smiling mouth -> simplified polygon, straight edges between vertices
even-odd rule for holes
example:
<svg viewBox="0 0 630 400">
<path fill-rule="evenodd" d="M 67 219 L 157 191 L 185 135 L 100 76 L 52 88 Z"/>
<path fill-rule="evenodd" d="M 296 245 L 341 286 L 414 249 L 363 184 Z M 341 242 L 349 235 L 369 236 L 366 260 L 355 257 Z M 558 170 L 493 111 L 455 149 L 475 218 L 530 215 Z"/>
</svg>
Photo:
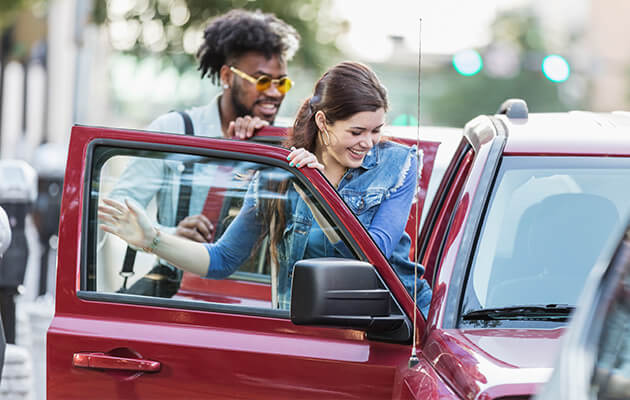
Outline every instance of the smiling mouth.
<svg viewBox="0 0 630 400">
<path fill-rule="evenodd" d="M 278 112 L 279 104 L 275 102 L 257 102 L 254 106 L 258 107 L 261 112 L 266 115 L 273 115 Z"/>
<path fill-rule="evenodd" d="M 350 153 L 352 158 L 357 159 L 361 159 L 366 155 L 367 151 L 367 150 L 360 151 L 352 149 L 348 149 Z"/>
</svg>

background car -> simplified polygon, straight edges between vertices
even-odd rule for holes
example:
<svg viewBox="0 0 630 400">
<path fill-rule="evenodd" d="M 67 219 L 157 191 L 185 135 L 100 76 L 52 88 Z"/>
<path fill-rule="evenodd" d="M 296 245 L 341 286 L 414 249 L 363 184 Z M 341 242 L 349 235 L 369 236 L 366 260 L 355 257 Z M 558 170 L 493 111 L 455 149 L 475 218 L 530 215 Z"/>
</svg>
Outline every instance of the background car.
<svg viewBox="0 0 630 400">
<path fill-rule="evenodd" d="M 630 225 L 620 234 L 616 232 L 611 235 L 611 241 L 593 268 L 581 296 L 576 312 L 569 325 L 551 378 L 536 397 L 536 400 L 557 399 L 573 399 L 577 400 L 596 399 L 626 399 L 630 397 Z"/>
</svg>

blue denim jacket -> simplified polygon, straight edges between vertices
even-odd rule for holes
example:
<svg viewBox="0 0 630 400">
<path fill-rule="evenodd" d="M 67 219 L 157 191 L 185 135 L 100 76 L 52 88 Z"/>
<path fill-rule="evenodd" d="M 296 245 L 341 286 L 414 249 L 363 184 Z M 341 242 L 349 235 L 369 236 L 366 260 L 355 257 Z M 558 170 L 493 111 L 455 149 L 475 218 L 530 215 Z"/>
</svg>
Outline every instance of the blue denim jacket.
<svg viewBox="0 0 630 400">
<path fill-rule="evenodd" d="M 366 156 L 361 166 L 347 171 L 340 182 L 338 189 L 340 195 L 364 226 L 369 231 L 375 214 L 381 204 L 388 199 L 403 185 L 409 173 L 415 182 L 416 172 L 416 149 L 390 142 L 382 142 L 375 146 Z M 278 193 L 264 193 L 265 180 L 278 178 L 269 175 L 280 174 L 274 170 L 272 174 L 260 173 L 252 182 L 240 213 L 216 244 L 207 245 L 211 260 L 211 264 L 207 276 L 211 278 L 223 278 L 234 272 L 250 253 L 241 249 L 250 249 L 258 239 L 262 230 L 262 220 L 257 206 L 260 198 L 267 196 L 278 196 Z M 278 308 L 288 309 L 290 305 L 290 291 L 294 263 L 304 257 L 309 234 L 314 219 L 308 206 L 290 184 L 285 196 L 287 222 L 278 249 Z M 401 237 L 386 256 L 407 290 L 413 298 L 414 278 L 414 263 L 409 260 L 410 236 L 404 231 L 412 198 L 408 198 L 406 210 L 401 210 L 401 220 L 393 222 L 402 230 Z M 426 316 L 431 298 L 431 289 L 423 279 L 419 279 L 417 283 L 418 305 Z M 326 256 L 335 257 L 354 257 L 342 242 L 335 244 L 326 243 Z M 424 273 L 424 267 L 418 266 L 418 277 Z"/>
</svg>

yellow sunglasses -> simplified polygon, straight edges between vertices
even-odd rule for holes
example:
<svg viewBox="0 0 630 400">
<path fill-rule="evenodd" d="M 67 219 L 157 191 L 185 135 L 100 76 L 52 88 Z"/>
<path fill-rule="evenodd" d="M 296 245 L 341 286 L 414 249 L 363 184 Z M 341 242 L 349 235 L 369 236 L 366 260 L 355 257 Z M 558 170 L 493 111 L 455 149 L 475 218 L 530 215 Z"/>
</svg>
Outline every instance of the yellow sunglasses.
<svg viewBox="0 0 630 400">
<path fill-rule="evenodd" d="M 273 79 L 267 75 L 263 75 L 257 78 L 255 78 L 244 72 L 230 65 L 230 70 L 243 79 L 247 80 L 251 83 L 255 84 L 257 90 L 261 92 L 267 90 L 272 84 L 276 85 L 279 92 L 284 94 L 288 92 L 291 88 L 293 86 L 293 82 L 288 77 L 284 77 L 277 79 Z"/>
</svg>

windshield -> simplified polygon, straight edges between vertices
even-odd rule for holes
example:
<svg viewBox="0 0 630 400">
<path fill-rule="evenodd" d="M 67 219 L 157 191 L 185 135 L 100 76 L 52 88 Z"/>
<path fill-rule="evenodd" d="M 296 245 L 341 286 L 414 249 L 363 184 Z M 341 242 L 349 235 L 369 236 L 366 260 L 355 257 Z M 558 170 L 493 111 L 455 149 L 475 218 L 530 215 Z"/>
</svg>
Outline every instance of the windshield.
<svg viewBox="0 0 630 400">
<path fill-rule="evenodd" d="M 528 305 L 572 307 L 576 302 L 587 275 L 612 232 L 629 216 L 630 206 L 627 189 L 630 185 L 630 160 L 621 158 L 581 157 L 504 157 L 488 205 L 468 278 L 462 311 L 462 315 L 478 310 Z"/>
</svg>

